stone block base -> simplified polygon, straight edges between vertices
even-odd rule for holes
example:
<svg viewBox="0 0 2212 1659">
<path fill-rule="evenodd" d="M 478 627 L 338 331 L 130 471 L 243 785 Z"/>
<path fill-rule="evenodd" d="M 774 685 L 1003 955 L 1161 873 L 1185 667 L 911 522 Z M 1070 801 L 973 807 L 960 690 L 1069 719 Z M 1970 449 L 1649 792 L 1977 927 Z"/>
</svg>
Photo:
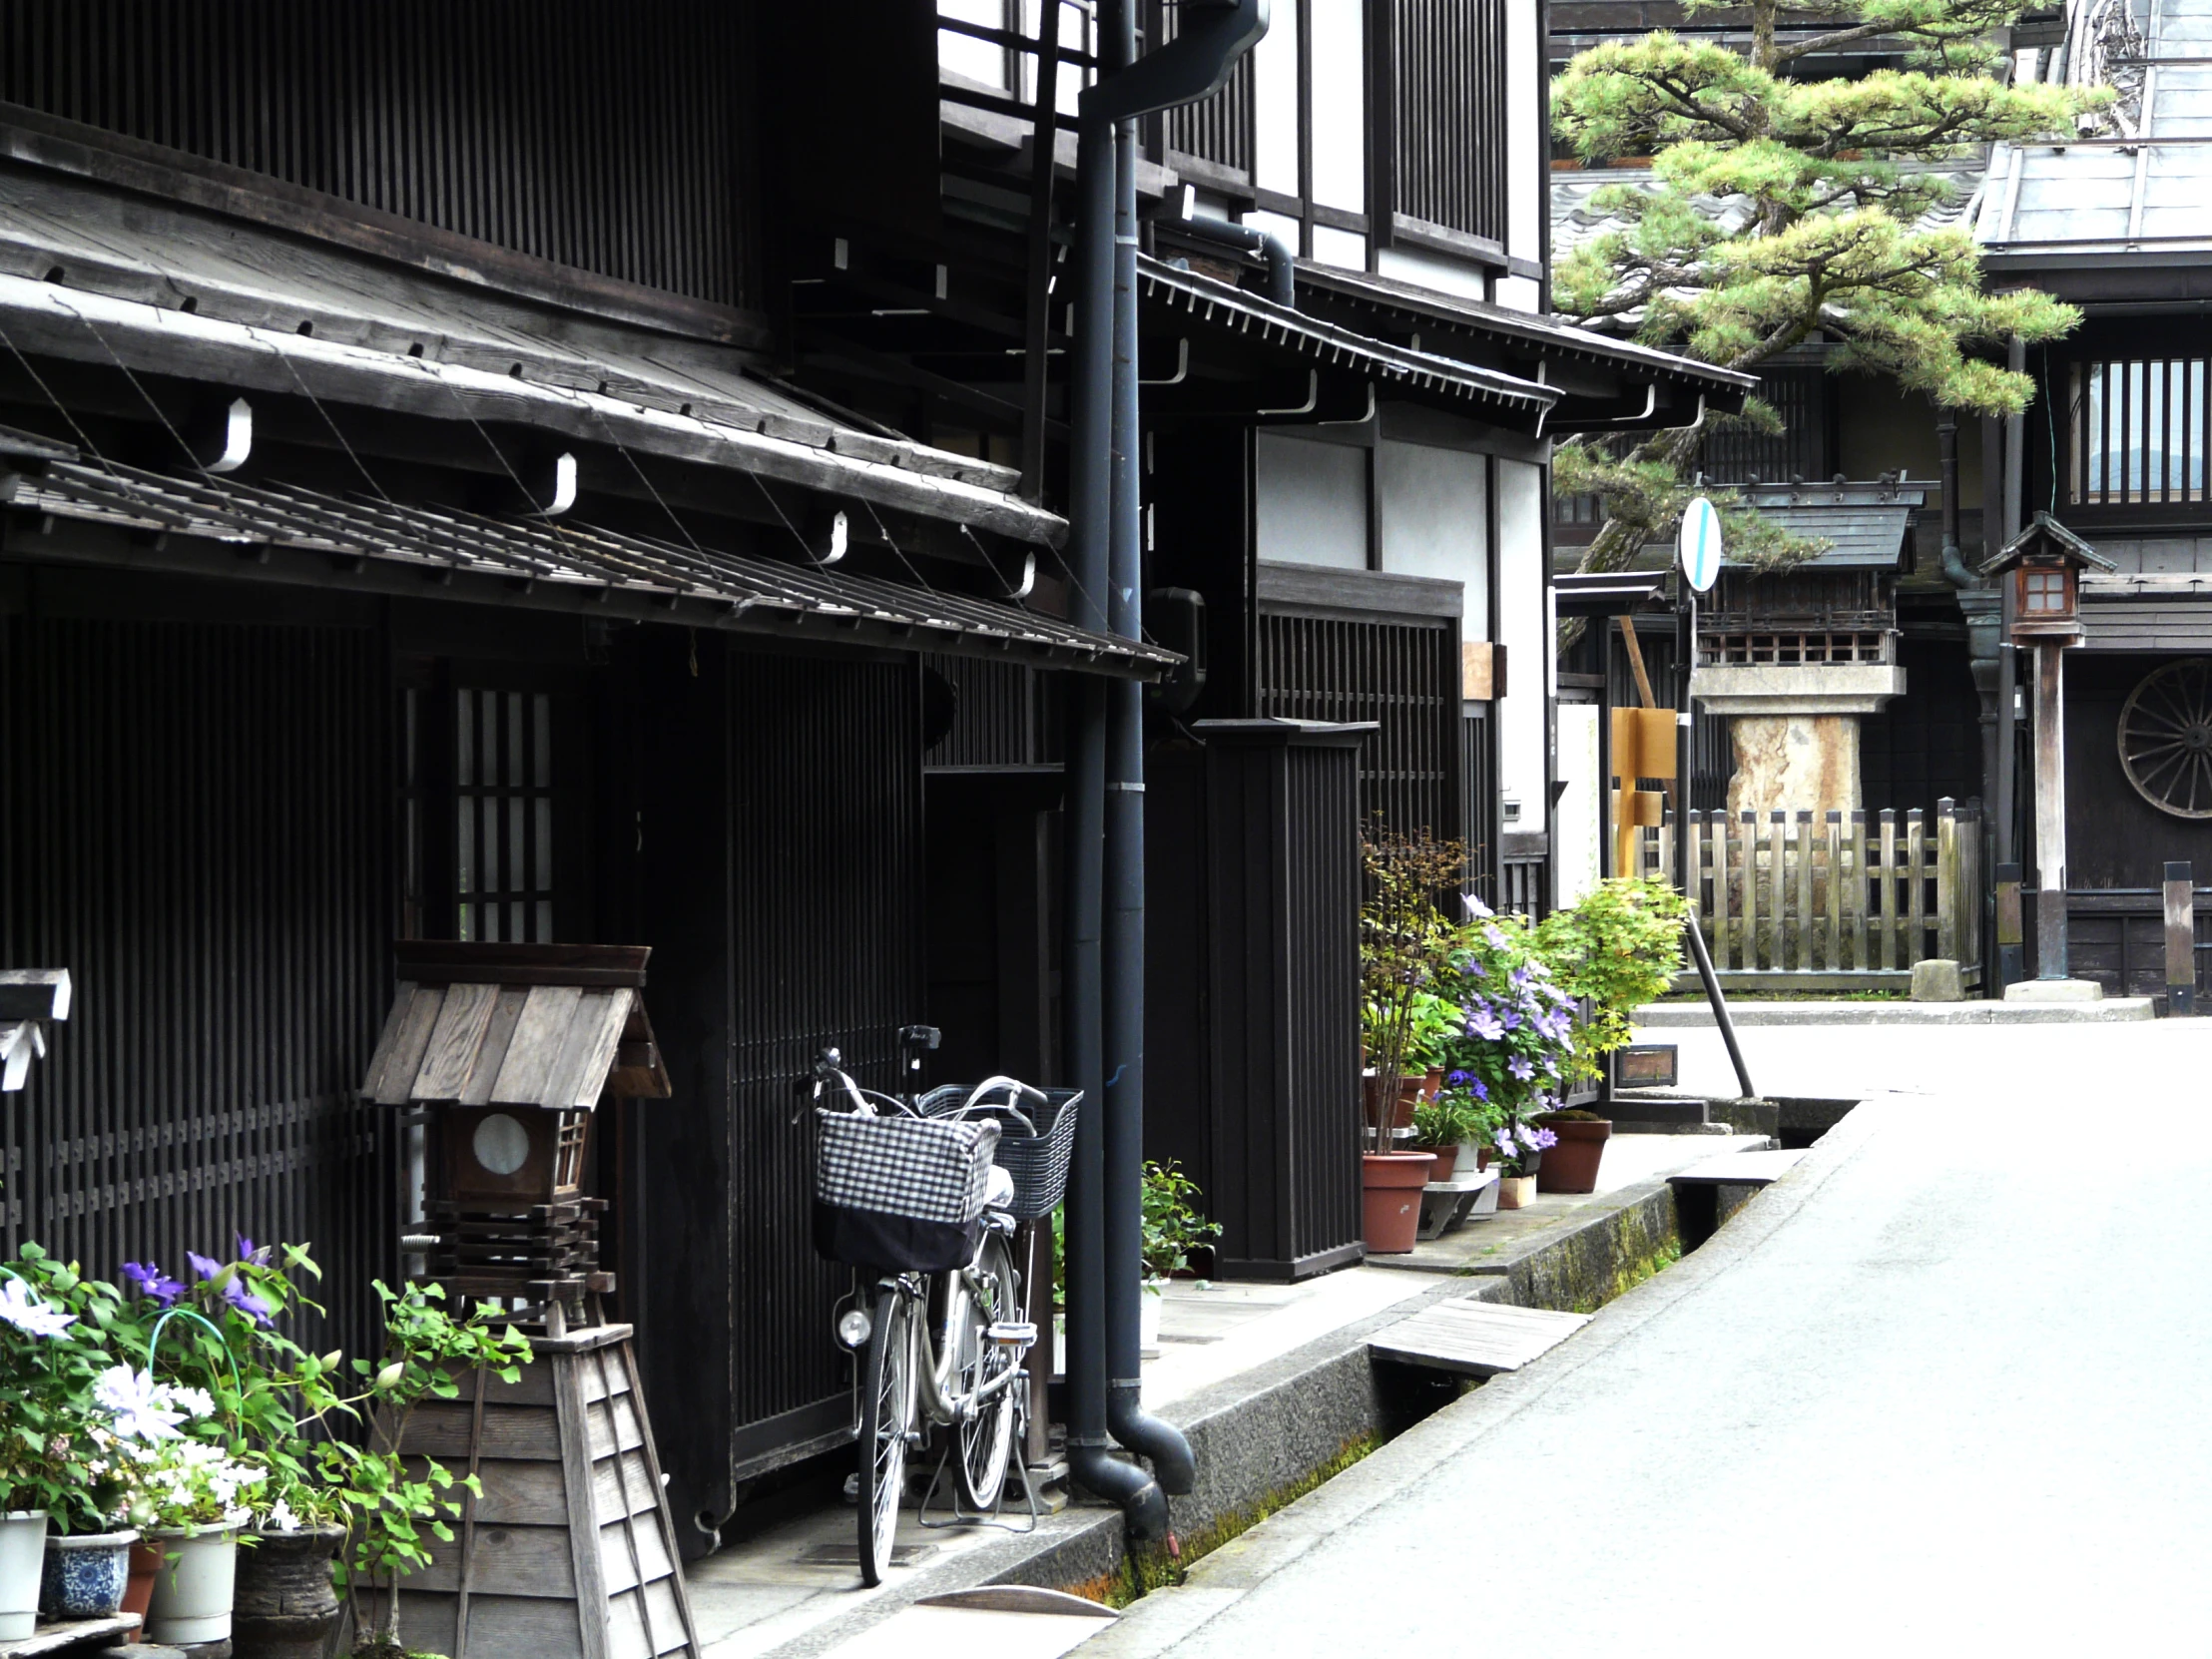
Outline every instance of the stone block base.
<svg viewBox="0 0 2212 1659">
<path fill-rule="evenodd" d="M 2101 985 L 2094 981 L 2078 979 L 2050 980 L 2033 979 L 2020 981 L 2006 987 L 2005 998 L 2006 1002 L 2047 1003 L 2073 1003 L 2102 1001 L 2103 993 Z"/>
</svg>

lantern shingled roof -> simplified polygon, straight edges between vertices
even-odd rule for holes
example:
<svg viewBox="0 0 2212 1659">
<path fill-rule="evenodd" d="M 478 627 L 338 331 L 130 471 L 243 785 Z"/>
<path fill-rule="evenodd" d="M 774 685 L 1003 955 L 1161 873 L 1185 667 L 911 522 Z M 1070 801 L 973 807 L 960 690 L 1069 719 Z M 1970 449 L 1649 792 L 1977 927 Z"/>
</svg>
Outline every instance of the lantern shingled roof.
<svg viewBox="0 0 2212 1659">
<path fill-rule="evenodd" d="M 575 1110 L 594 1108 L 602 1095 L 667 1098 L 673 1091 L 641 999 L 650 947 L 501 944 L 406 941 L 394 948 L 398 990 L 360 1088 L 362 1096 L 382 1105 L 457 1104 Z"/>
<path fill-rule="evenodd" d="M 2013 567 L 2032 554 L 2052 551 L 2080 568 L 2111 572 L 2118 568 L 2115 563 L 2045 512 L 2038 510 L 2033 520 L 2020 534 L 1981 566 L 1981 575 L 1993 576 Z"/>
</svg>

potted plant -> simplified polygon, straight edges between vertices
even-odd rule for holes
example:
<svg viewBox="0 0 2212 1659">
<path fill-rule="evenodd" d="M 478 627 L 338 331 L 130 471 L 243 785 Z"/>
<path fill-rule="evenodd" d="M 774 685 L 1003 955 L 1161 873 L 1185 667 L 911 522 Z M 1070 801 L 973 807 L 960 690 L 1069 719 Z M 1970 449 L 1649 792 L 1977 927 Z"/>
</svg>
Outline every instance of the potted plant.
<svg viewBox="0 0 2212 1659">
<path fill-rule="evenodd" d="M 1656 878 L 1612 878 L 1598 884 L 1575 904 L 1552 913 L 1534 931 L 1533 940 L 1555 983 L 1578 1002 L 1582 1016 L 1573 1023 L 1566 1075 L 1570 1080 L 1600 1076 L 1605 1056 L 1632 1041 L 1635 1010 L 1666 990 L 1680 961 L 1686 906 L 1679 892 Z M 1611 1124 L 1601 1114 L 1580 1110 L 1539 1112 L 1534 1121 L 1554 1132 L 1558 1144 L 1539 1170 L 1539 1186 L 1544 1192 L 1583 1193 L 1594 1192 Z"/>
<path fill-rule="evenodd" d="M 532 1357 L 531 1346 L 491 1303 L 482 1303 L 462 1318 L 447 1311 L 442 1287 L 412 1285 L 395 1292 L 377 1280 L 372 1287 L 383 1304 L 386 1342 L 381 1362 L 355 1359 L 350 1364 L 374 1401 L 367 1446 L 332 1439 L 318 1445 L 324 1480 L 339 1504 L 347 1528 L 339 1562 L 357 1659 L 405 1659 L 407 1651 L 399 1636 L 397 1591 L 404 1576 L 430 1565 L 432 1541 L 451 1541 L 463 1494 L 481 1495 L 475 1474 L 457 1475 L 433 1459 L 398 1454 L 410 1416 L 423 1401 L 459 1397 L 458 1376 L 471 1373 L 513 1383 Z"/>
<path fill-rule="evenodd" d="M 1193 1206 L 1201 1191 L 1171 1160 L 1144 1164 L 1141 1203 L 1141 1256 L 1144 1274 L 1140 1307 L 1140 1348 L 1147 1357 L 1158 1351 L 1160 1318 L 1167 1282 L 1175 1275 L 1188 1270 L 1190 1253 L 1218 1239 L 1222 1225 L 1204 1218 Z"/>
<path fill-rule="evenodd" d="M 1447 989 L 1460 1010 L 1462 1022 L 1448 1049 L 1454 1076 L 1465 1076 L 1465 1088 L 1484 1110 L 1489 1161 L 1497 1161 L 1496 1132 L 1526 1126 L 1531 1118 L 1557 1106 L 1557 1092 L 1573 1073 L 1575 1031 L 1572 995 L 1554 980 L 1529 926 L 1519 917 L 1497 917 L 1470 899 L 1471 920 L 1457 933 L 1448 955 Z M 1510 1207 L 1510 1195 L 1501 1191 L 1500 1208 Z M 1514 1135 L 1519 1152 L 1530 1151 Z"/>
<path fill-rule="evenodd" d="M 25 1244 L 13 1263 L 0 1265 L 0 1641 L 28 1638 L 36 1628 L 49 1529 L 99 1531 L 90 1493 L 99 1477 L 99 1454 L 87 1431 L 93 1391 L 107 1359 L 99 1325 L 84 1318 L 90 1294 L 75 1271 L 48 1258 L 36 1244 Z"/>
<path fill-rule="evenodd" d="M 1532 1203 L 1537 1191 L 1537 1171 L 1544 1155 L 1556 1143 L 1553 1131 L 1516 1121 L 1499 1125 L 1494 1133 L 1491 1162 L 1501 1167 L 1497 1207 L 1501 1210 L 1521 1209 Z"/>
<path fill-rule="evenodd" d="M 1360 915 L 1360 952 L 1365 1034 L 1373 1077 L 1365 1090 L 1369 1148 L 1363 1155 L 1363 1234 L 1369 1252 L 1395 1255 L 1412 1250 L 1419 1220 L 1420 1194 L 1434 1161 L 1430 1154 L 1396 1151 L 1397 1130 L 1407 1122 L 1425 1074 L 1408 1075 L 1423 997 L 1439 997 L 1439 978 L 1446 968 L 1453 935 L 1436 904 L 1437 895 L 1455 887 L 1464 871 L 1465 851 L 1457 843 L 1436 841 L 1424 831 L 1412 837 L 1377 825 L 1363 839 L 1367 889 Z"/>
<path fill-rule="evenodd" d="M 1434 1097 L 1417 1105 L 1412 1115 L 1413 1149 L 1427 1152 L 1434 1158 L 1432 1181 L 1450 1181 L 1457 1169 L 1460 1146 L 1482 1132 L 1485 1119 L 1468 1087 L 1474 1080 L 1464 1071 L 1450 1071 Z"/>
</svg>

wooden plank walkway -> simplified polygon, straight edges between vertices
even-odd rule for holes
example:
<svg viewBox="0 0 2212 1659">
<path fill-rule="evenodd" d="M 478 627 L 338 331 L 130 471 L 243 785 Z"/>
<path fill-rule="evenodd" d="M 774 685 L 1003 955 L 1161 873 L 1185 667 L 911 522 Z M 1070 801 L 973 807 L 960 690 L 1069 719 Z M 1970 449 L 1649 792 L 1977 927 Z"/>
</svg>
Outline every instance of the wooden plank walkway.
<svg viewBox="0 0 2212 1659">
<path fill-rule="evenodd" d="M 1369 1348 L 1374 1358 L 1480 1378 L 1518 1371 L 1588 1323 L 1588 1316 L 1465 1300 L 1439 1303 L 1393 1324 L 1370 1339 Z"/>
<path fill-rule="evenodd" d="M 137 1613 L 124 1613 L 110 1616 L 72 1620 L 41 1621 L 31 1637 L 0 1641 L 0 1659 L 28 1659 L 32 1656 L 55 1653 L 97 1640 L 127 1641 L 142 1621 Z"/>
<path fill-rule="evenodd" d="M 1677 1184 L 1765 1186 L 1778 1179 L 1804 1157 L 1809 1148 L 1744 1152 L 1712 1158 L 1670 1175 L 1669 1180 Z"/>
</svg>

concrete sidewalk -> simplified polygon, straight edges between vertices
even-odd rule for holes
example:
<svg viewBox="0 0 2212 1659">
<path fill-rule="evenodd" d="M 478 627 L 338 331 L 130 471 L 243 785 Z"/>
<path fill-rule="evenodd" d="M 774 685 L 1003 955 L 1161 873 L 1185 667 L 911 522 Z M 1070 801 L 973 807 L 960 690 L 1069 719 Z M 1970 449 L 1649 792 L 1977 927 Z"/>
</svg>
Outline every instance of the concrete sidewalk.
<svg viewBox="0 0 2212 1659">
<path fill-rule="evenodd" d="M 1176 1282 L 1163 1311 L 1161 1353 L 1143 1366 L 1147 1404 L 1180 1424 L 1224 1409 L 1222 1400 L 1243 1388 L 1301 1379 L 1303 1367 L 1329 1364 L 1336 1350 L 1359 1347 L 1358 1331 L 1425 1298 L 1499 1283 L 1462 1274 L 1490 1275 L 1601 1214 L 1671 1170 L 1763 1142 L 1740 1136 L 1622 1135 L 1608 1143 L 1596 1194 L 1540 1196 L 1533 1208 L 1470 1224 L 1412 1256 L 1351 1269 L 1294 1285 Z M 911 1552 L 890 1583 L 874 1591 L 858 1589 L 852 1508 L 831 1499 L 729 1545 L 686 1570 L 699 1630 L 710 1659 L 754 1659 L 807 1652 L 872 1653 L 873 1633 L 851 1647 L 855 1614 L 949 1629 L 983 1617 L 898 1612 L 913 1596 L 994 1581 L 1040 1550 L 1059 1546 L 1112 1513 L 1088 1503 L 1048 1518 L 1028 1540 L 983 1527 L 923 1530 L 908 1509 L 898 1539 Z M 1303 1470 L 1273 1475 L 1264 1456 L 1252 1470 L 1263 1489 Z M 1289 1440 L 1279 1423 L 1249 1430 L 1256 1442 Z M 1318 1383 L 1308 1409 L 1326 1414 Z M 989 1649 L 1015 1659 L 1020 1646 Z M 1011 1629 L 1007 1615 L 984 1622 Z"/>
<path fill-rule="evenodd" d="M 1487 1383 L 1194 1567 L 1185 1587 L 1153 1594 L 1077 1652 L 1100 1659 L 1171 1653 L 1205 1659 L 1484 1650 L 1531 1656 L 1611 1653 L 2202 1651 L 2211 1614 L 2212 1438 L 2198 1408 L 2212 1357 L 2212 1318 L 2198 1254 L 2212 1230 L 2212 1112 L 2203 1109 L 2212 1021 L 2150 1025 L 1958 1029 L 1763 1029 L 1746 1033 L 1762 1092 L 1839 1094 L 1847 1077 L 1914 1076 L 1926 1092 L 1872 1100 L 1700 1251 L 1600 1313 L 1589 1327 L 1527 1371 Z"/>
</svg>

